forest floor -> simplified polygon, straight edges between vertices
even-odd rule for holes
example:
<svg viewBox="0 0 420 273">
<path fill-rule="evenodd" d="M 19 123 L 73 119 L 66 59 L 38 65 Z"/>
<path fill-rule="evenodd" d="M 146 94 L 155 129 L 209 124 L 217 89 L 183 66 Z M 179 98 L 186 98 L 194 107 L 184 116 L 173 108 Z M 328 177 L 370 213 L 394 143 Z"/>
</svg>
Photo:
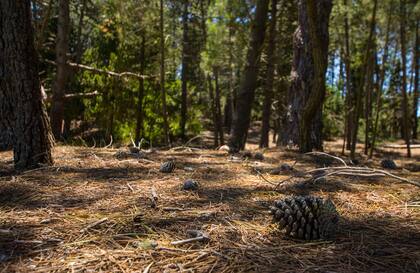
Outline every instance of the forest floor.
<svg viewBox="0 0 420 273">
<path fill-rule="evenodd" d="M 19 173 L 12 171 L 11 152 L 0 152 L 0 272 L 331 272 L 420 272 L 420 192 L 418 187 L 387 177 L 376 178 L 338 177 L 332 176 L 315 184 L 304 177 L 297 177 L 275 186 L 279 182 L 291 176 L 290 172 L 272 176 L 268 171 L 286 162 L 301 172 L 316 168 L 320 164 L 314 158 L 291 151 L 272 148 L 264 150 L 264 161 L 229 156 L 225 151 L 201 149 L 158 150 L 147 154 L 145 158 L 116 158 L 114 154 L 121 149 L 57 146 L 54 150 L 55 166 Z M 341 216 L 336 237 L 328 241 L 305 242 L 286 238 L 272 223 L 266 205 L 286 196 L 307 194 L 331 198 Z M 415 149 L 413 159 L 404 159 L 405 150 L 388 149 L 376 154 L 372 163 L 361 158 L 359 164 L 379 168 L 381 157 L 392 157 L 400 167 L 391 173 L 420 182 L 420 149 Z M 174 246 L 170 242 L 188 238 L 187 230 L 200 230 L 208 233 L 210 240 Z M 159 173 L 159 165 L 169 158 L 175 159 L 177 169 L 169 174 Z M 189 178 L 199 181 L 199 189 L 194 191 L 181 190 L 182 182 Z M 338 156 L 340 149 L 340 142 L 327 142 L 325 151 Z M 151 207 L 151 188 L 156 190 L 158 197 L 156 209 Z M 254 152 L 256 145 L 251 143 L 248 148 Z M 259 169 L 263 176 L 256 172 L 255 168 Z"/>
</svg>

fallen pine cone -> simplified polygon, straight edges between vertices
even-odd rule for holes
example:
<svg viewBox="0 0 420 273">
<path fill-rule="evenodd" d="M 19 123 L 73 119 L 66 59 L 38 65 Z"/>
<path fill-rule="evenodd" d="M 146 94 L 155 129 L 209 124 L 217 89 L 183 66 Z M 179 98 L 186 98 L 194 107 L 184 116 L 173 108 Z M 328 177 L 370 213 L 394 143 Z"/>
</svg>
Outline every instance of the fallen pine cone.
<svg viewBox="0 0 420 273">
<path fill-rule="evenodd" d="M 190 179 L 189 179 L 185 181 L 184 181 L 182 189 L 185 190 L 194 190 L 198 189 L 199 185 L 197 184 L 199 183 L 194 180 Z"/>
<path fill-rule="evenodd" d="M 287 235 L 293 238 L 309 240 L 325 239 L 333 236 L 337 228 L 338 218 L 338 214 L 335 206 L 331 200 L 312 196 L 298 196 L 294 197 L 289 197 L 283 200 L 278 200 L 270 209 L 273 215 L 273 219 L 278 225 L 279 229 L 285 229 L 286 235 Z"/>
<path fill-rule="evenodd" d="M 161 164 L 159 171 L 163 173 L 172 173 L 175 168 L 175 162 L 171 160 L 172 161 L 167 161 Z"/>
<path fill-rule="evenodd" d="M 382 168 L 387 169 L 393 169 L 393 170 L 398 168 L 396 164 L 393 160 L 389 159 L 385 159 L 381 161 L 381 164 L 380 162 Z"/>
</svg>

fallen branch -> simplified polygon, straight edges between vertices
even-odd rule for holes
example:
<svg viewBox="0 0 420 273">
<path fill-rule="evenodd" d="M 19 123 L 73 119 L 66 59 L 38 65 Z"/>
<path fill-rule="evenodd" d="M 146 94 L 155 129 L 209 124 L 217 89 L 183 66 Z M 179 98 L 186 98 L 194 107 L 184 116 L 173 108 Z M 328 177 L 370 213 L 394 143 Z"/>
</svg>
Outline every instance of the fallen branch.
<svg viewBox="0 0 420 273">
<path fill-rule="evenodd" d="M 103 218 L 99 220 L 90 224 L 84 228 L 79 231 L 82 233 L 83 233 L 89 230 L 90 229 L 95 227 L 109 220 L 107 219 L 109 218 Z"/>
<path fill-rule="evenodd" d="M 356 176 L 367 177 L 388 176 L 397 180 L 411 184 L 420 187 L 420 183 L 415 181 L 410 180 L 393 174 L 383 170 L 378 169 L 374 169 L 366 167 L 353 167 L 347 166 L 345 167 L 328 167 L 315 169 L 307 171 L 306 173 L 311 173 L 321 171 L 329 171 L 334 170 L 334 172 L 328 173 L 324 175 L 317 178 L 318 179 L 323 177 L 337 175 Z"/>
<path fill-rule="evenodd" d="M 131 183 L 127 183 L 127 187 L 133 192 L 135 192 L 134 188 L 129 184 Z"/>
<path fill-rule="evenodd" d="M 345 166 L 347 166 L 346 162 L 342 159 L 338 157 L 331 155 L 327 153 L 321 152 L 308 152 L 310 153 L 306 153 L 306 155 L 323 155 L 334 159 L 341 162 Z"/>
<path fill-rule="evenodd" d="M 110 143 L 103 148 L 108 148 L 112 146 L 113 140 L 113 138 L 111 134 L 110 137 Z"/>
<path fill-rule="evenodd" d="M 150 269 L 154 263 L 155 262 L 151 262 L 143 271 L 143 273 L 149 273 Z"/>
<path fill-rule="evenodd" d="M 180 245 L 192 242 L 201 241 L 207 241 L 210 239 L 208 234 L 205 232 L 194 230 L 189 230 L 186 232 L 195 237 L 192 238 L 176 241 L 171 242 L 171 245 L 177 246 L 175 245 Z"/>
</svg>

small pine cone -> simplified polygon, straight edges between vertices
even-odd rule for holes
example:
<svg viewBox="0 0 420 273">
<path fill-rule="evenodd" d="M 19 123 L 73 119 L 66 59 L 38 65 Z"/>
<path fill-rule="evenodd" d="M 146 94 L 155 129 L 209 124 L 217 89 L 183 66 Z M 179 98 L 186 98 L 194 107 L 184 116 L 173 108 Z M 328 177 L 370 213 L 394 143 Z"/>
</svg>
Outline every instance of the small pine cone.
<svg viewBox="0 0 420 273">
<path fill-rule="evenodd" d="M 330 199 L 325 200 L 319 197 L 307 196 L 298 196 L 294 197 L 289 197 L 283 200 L 276 201 L 273 207 L 270 208 L 273 215 L 273 219 L 278 225 L 279 229 L 285 229 L 286 235 L 298 239 L 311 240 L 324 239 L 333 236 L 337 227 L 338 219 L 338 214 L 334 205 Z"/>
<path fill-rule="evenodd" d="M 191 179 L 187 179 L 189 180 L 184 181 L 182 188 L 184 190 L 194 190 L 198 189 L 199 185 L 197 181 Z"/>
<path fill-rule="evenodd" d="M 380 162 L 382 168 L 387 169 L 397 169 L 397 165 L 396 164 L 393 160 L 389 159 L 385 159 L 381 161 L 381 164 Z"/>
<path fill-rule="evenodd" d="M 169 173 L 173 172 L 174 168 L 175 170 L 175 165 L 174 161 L 167 161 L 163 163 L 162 163 L 160 167 L 159 171 L 163 173 Z"/>
<path fill-rule="evenodd" d="M 252 154 L 250 151 L 245 151 L 241 154 L 243 160 L 244 159 L 251 159 L 253 155 Z"/>
<path fill-rule="evenodd" d="M 264 155 L 261 153 L 260 152 L 256 152 L 254 156 L 254 159 L 262 161 L 263 159 L 264 161 Z"/>
</svg>

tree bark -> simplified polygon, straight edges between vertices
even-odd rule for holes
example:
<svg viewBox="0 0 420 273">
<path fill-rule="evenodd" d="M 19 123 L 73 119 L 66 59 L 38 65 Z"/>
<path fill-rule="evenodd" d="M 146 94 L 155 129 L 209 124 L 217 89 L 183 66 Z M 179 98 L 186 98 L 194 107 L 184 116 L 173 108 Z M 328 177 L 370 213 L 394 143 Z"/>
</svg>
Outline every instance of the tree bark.
<svg viewBox="0 0 420 273">
<path fill-rule="evenodd" d="M 163 0 L 160 0 L 160 84 L 162 100 L 162 111 L 164 130 L 164 141 L 166 145 L 170 145 L 169 130 L 168 120 L 167 113 L 166 92 L 165 87 L 165 56 L 164 33 L 164 11 Z"/>
<path fill-rule="evenodd" d="M 33 31 L 31 23 L 31 4 L 29 0 L 1 0 L 0 6 L 0 122 L 11 131 L 13 139 L 14 163 L 16 169 L 25 169 L 38 167 L 42 164 L 52 165 L 53 161 L 51 154 L 52 140 L 50 133 L 50 125 L 41 94 L 41 87 L 38 75 L 38 62 L 35 48 Z"/>
<path fill-rule="evenodd" d="M 277 0 L 271 0 L 271 19 L 269 29 L 269 36 L 267 54 L 267 69 L 265 82 L 263 107 L 262 122 L 261 136 L 259 146 L 261 148 L 269 147 L 269 138 L 270 124 L 271 108 L 273 93 L 274 67 L 274 65 L 276 58 L 275 54 L 276 50 L 276 34 L 277 12 Z"/>
<path fill-rule="evenodd" d="M 227 7 L 228 11 L 229 18 L 228 29 L 228 57 L 229 55 L 228 64 L 228 70 L 229 76 L 228 83 L 228 90 L 226 98 L 226 102 L 224 112 L 224 126 L 226 127 L 226 131 L 230 134 L 232 126 L 233 115 L 234 111 L 234 102 L 233 98 L 235 97 L 234 94 L 235 90 L 233 66 L 233 47 L 234 43 L 233 40 L 233 36 L 234 28 L 233 30 L 234 22 L 234 18 L 232 12 L 232 3 L 228 1 Z"/>
<path fill-rule="evenodd" d="M 70 20 L 69 7 L 69 0 L 59 0 L 59 11 L 56 44 L 56 55 L 57 71 L 54 84 L 52 89 L 53 93 L 53 97 L 50 116 L 51 116 L 51 126 L 55 139 L 61 139 L 63 132 L 63 125 L 65 101 L 64 100 L 65 90 L 68 77 L 67 66 L 67 58 L 69 35 Z"/>
<path fill-rule="evenodd" d="M 322 150 L 322 106 L 325 96 L 325 74 L 327 66 L 329 33 L 328 32 L 329 17 L 332 6 L 332 0 L 313 1 L 301 0 L 298 3 L 298 27 L 294 35 L 294 53 L 292 67 L 290 92 L 287 110 L 288 110 L 287 117 L 283 122 L 284 133 L 282 137 L 282 141 L 283 145 L 292 144 L 298 144 L 301 152 L 311 151 L 313 148 Z"/>
<path fill-rule="evenodd" d="M 188 12 L 189 0 L 183 0 L 183 16 L 182 14 L 183 30 L 182 63 L 181 79 L 182 83 L 181 108 L 180 131 L 181 129 L 180 135 L 182 139 L 185 139 L 185 130 L 187 119 L 187 101 L 188 75 L 189 71 L 188 70 L 188 63 L 189 65 L 188 58 Z"/>
<path fill-rule="evenodd" d="M 367 81 L 365 93 L 366 94 L 365 101 L 365 134 L 364 155 L 368 155 L 369 148 L 370 144 L 370 136 L 369 134 L 371 130 L 371 126 L 372 106 L 372 98 L 373 94 L 372 90 L 374 86 L 374 71 L 376 64 L 376 59 L 375 54 L 371 54 L 370 59 L 367 65 L 368 65 L 367 72 Z"/>
<path fill-rule="evenodd" d="M 216 118 L 216 123 L 217 129 L 219 136 L 219 140 L 221 145 L 224 145 L 224 135 L 222 123 L 221 105 L 220 102 L 220 95 L 219 76 L 219 72 L 217 66 L 213 68 L 215 79 L 215 98 Z"/>
<path fill-rule="evenodd" d="M 254 100 L 255 92 L 257 85 L 257 78 L 262 47 L 264 40 L 267 16 L 269 0 L 258 0 L 256 6 L 255 18 L 252 22 L 251 35 L 251 39 L 247 55 L 246 62 L 239 89 L 233 121 L 232 133 L 229 141 L 229 145 L 234 152 L 244 148 L 248 129 L 250 124 L 250 120 L 252 104 Z"/>
<path fill-rule="evenodd" d="M 414 64 L 415 70 L 414 82 L 413 97 L 413 124 L 412 133 L 413 139 L 417 139 L 418 119 L 417 114 L 418 110 L 419 92 L 419 84 L 420 62 L 420 51 L 419 30 L 420 18 L 417 19 L 416 28 L 416 34 L 414 51 L 415 59 L 415 66 Z"/>
<path fill-rule="evenodd" d="M 402 82 L 401 86 L 402 96 L 402 101 L 403 123 L 403 131 L 407 149 L 407 157 L 411 157 L 410 140 L 409 125 L 408 102 L 406 86 L 407 86 L 406 63 L 406 44 L 405 37 L 406 17 L 406 13 L 405 0 L 400 0 L 400 35 L 401 49 L 402 71 Z"/>
<path fill-rule="evenodd" d="M 354 111 L 354 109 L 351 104 L 353 95 L 353 92 L 351 84 L 351 60 L 350 45 L 350 41 L 348 11 L 349 6 L 348 5 L 348 0 L 344 0 L 344 6 L 346 7 L 346 11 L 344 20 L 345 42 L 345 61 L 346 83 L 346 96 L 345 103 L 346 107 L 345 116 L 345 130 L 343 140 L 343 146 L 342 151 L 343 155 L 347 143 L 347 149 L 350 149 L 352 130 L 352 122 L 351 122 Z"/>
<path fill-rule="evenodd" d="M 208 84 L 211 107 L 212 116 L 213 120 L 214 140 L 214 146 L 217 147 L 219 146 L 219 135 L 217 123 L 217 113 L 215 99 L 213 88 L 213 83 L 210 75 L 208 75 Z"/>
<path fill-rule="evenodd" d="M 140 141 L 141 135 L 142 133 L 143 135 L 143 109 L 144 87 L 144 79 L 140 77 L 139 82 L 138 100 L 137 111 L 136 127 L 135 132 L 135 143 L 138 147 Z M 140 60 L 140 74 L 144 75 L 145 69 L 145 35 L 144 30 L 141 35 L 141 39 Z"/>
<path fill-rule="evenodd" d="M 310 152 L 313 148 L 322 149 L 322 106 L 325 96 L 325 75 L 327 67 L 329 37 L 328 28 L 329 18 L 332 7 L 332 1 L 328 1 L 315 3 L 315 0 L 306 0 L 308 21 L 309 37 L 312 49 L 313 72 L 312 89 L 311 93 L 305 104 L 300 122 L 299 139 L 299 148 L 301 152 Z M 316 114 L 321 115 L 321 117 L 317 118 Z M 316 126 L 311 128 L 311 124 Z M 312 138 L 314 134 L 316 138 Z"/>
</svg>

